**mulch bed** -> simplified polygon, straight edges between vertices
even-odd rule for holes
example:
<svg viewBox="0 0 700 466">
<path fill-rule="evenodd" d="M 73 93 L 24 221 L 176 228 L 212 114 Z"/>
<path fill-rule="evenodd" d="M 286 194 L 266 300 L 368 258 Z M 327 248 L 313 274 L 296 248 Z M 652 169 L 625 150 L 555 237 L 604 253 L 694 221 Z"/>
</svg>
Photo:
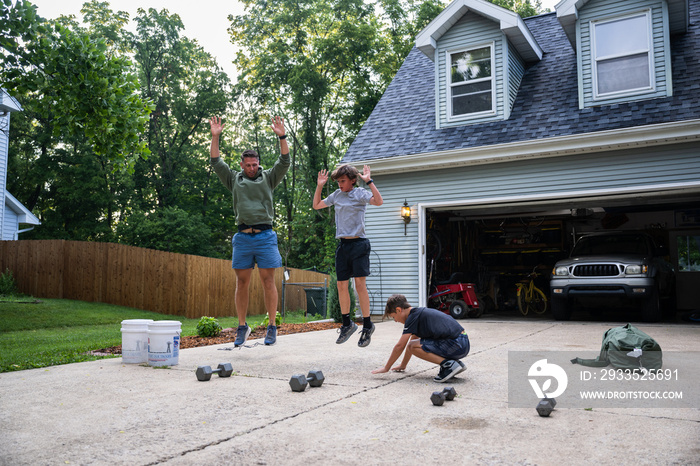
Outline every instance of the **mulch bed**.
<svg viewBox="0 0 700 466">
<path fill-rule="evenodd" d="M 182 336 L 180 340 L 180 349 L 184 349 L 205 346 L 229 343 L 234 343 L 236 336 L 236 329 L 232 328 L 227 328 L 222 331 L 218 337 Z M 309 323 L 291 324 L 285 323 L 278 326 L 277 336 L 299 333 L 339 328 L 341 324 L 333 322 L 319 322 L 317 323 Z M 121 354 L 121 345 L 93 351 L 93 354 Z M 266 331 L 266 327 L 259 327 L 254 329 L 249 336 L 249 340 L 255 339 L 264 338 Z"/>
</svg>

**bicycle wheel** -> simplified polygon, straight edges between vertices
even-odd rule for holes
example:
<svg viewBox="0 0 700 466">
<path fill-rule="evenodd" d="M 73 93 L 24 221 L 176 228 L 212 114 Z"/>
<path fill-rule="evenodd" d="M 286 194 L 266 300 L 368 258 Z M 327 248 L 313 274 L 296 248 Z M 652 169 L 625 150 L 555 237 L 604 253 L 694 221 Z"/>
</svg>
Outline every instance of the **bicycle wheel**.
<svg viewBox="0 0 700 466">
<path fill-rule="evenodd" d="M 546 312 L 547 308 L 547 299 L 543 292 L 539 288 L 533 287 L 529 302 L 527 304 L 528 309 L 532 311 L 537 314 L 542 314 Z"/>
<path fill-rule="evenodd" d="M 521 284 L 517 284 L 518 287 L 517 292 L 517 300 L 518 308 L 522 315 L 527 316 L 529 309 L 526 296 L 528 291 L 525 289 L 525 285 Z"/>
</svg>

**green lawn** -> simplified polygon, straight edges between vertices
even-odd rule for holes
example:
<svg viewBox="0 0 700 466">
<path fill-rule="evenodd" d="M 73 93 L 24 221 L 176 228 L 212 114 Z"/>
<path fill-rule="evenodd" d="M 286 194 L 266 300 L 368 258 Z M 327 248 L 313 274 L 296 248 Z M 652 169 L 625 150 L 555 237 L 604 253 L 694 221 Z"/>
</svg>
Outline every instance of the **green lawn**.
<svg viewBox="0 0 700 466">
<path fill-rule="evenodd" d="M 196 335 L 196 325 L 200 319 L 190 319 L 108 304 L 56 299 L 41 299 L 0 296 L 0 372 L 13 371 L 108 358 L 113 356 L 94 356 L 86 353 L 96 350 L 121 344 L 121 320 L 133 319 L 176 320 L 182 322 L 182 336 Z M 304 322 L 303 310 L 286 314 L 284 321 L 288 323 Z M 234 317 L 216 318 L 223 328 L 238 326 L 238 320 Z M 266 316 L 248 317 L 248 324 L 252 327 L 259 325 Z"/>
</svg>

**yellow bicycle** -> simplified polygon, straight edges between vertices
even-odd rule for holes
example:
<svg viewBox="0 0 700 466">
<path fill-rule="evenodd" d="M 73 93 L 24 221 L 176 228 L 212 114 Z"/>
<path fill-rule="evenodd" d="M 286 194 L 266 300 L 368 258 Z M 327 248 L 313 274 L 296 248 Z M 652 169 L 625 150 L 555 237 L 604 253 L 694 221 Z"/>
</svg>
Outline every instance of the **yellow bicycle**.
<svg viewBox="0 0 700 466">
<path fill-rule="evenodd" d="M 519 310 L 523 315 L 527 315 L 531 311 L 537 314 L 543 314 L 547 309 L 547 298 L 541 290 L 535 286 L 534 279 L 539 275 L 536 271 L 536 266 L 531 273 L 527 275 L 526 279 L 522 282 L 517 283 L 517 301 Z"/>
</svg>

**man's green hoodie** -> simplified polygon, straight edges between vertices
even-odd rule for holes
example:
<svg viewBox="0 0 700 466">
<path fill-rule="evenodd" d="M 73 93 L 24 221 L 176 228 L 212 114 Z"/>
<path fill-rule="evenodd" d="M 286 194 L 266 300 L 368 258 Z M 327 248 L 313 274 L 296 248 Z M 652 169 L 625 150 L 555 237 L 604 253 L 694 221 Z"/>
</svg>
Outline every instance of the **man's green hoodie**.
<svg viewBox="0 0 700 466">
<path fill-rule="evenodd" d="M 260 224 L 273 225 L 274 215 L 273 190 L 282 180 L 290 166 L 290 154 L 281 154 L 271 169 L 265 170 L 260 167 L 254 179 L 249 178 L 241 171 L 232 171 L 220 156 L 211 160 L 211 164 L 222 183 L 232 192 L 233 206 L 237 224 L 256 225 Z"/>
</svg>

